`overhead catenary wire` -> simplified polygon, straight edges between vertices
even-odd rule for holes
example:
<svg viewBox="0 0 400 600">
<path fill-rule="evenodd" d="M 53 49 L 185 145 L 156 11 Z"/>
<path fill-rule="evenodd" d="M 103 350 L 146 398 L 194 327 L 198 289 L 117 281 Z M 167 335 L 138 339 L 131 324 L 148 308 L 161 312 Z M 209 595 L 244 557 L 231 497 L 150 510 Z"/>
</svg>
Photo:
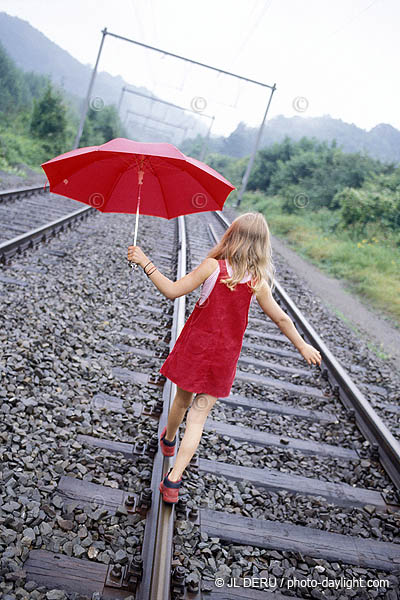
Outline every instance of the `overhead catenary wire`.
<svg viewBox="0 0 400 600">
<path fill-rule="evenodd" d="M 378 0 L 373 0 L 369 5 L 365 7 L 355 15 L 348 20 L 348 22 L 343 25 L 336 30 L 331 34 L 330 33 L 330 37 L 332 37 L 342 30 L 344 28 L 350 23 L 356 19 L 362 14 L 371 8 Z"/>
<path fill-rule="evenodd" d="M 338 34 L 350 24 L 359 18 L 362 14 L 366 12 L 380 0 L 372 0 L 369 4 L 365 6 L 358 12 L 356 14 L 345 21 L 337 28 L 333 32 L 325 31 L 321 36 L 321 42 L 315 42 L 311 45 L 305 48 L 303 46 L 302 53 L 299 47 L 299 52 L 301 52 L 301 56 L 298 56 L 297 59 L 303 62 L 312 60 L 316 63 L 324 61 L 325 57 L 321 49 L 324 43 L 325 44 Z"/>
<path fill-rule="evenodd" d="M 247 44 L 250 39 L 262 22 L 265 15 L 267 11 L 270 7 L 273 1 L 271 0 L 267 3 L 263 0 L 261 0 L 261 4 L 265 3 L 260 13 L 255 18 L 253 23 L 248 30 L 248 32 L 246 35 L 234 57 L 230 65 L 232 69 L 234 65 L 239 57 L 243 52 Z M 250 17 L 255 11 L 258 5 L 254 5 Z"/>
<path fill-rule="evenodd" d="M 143 40 L 148 39 L 144 32 L 144 30 L 140 16 L 136 6 L 136 0 L 130 0 L 130 5 L 133 10 L 135 21 L 137 22 L 140 32 L 140 34 Z M 156 82 L 156 78 L 154 74 L 153 67 L 147 51 L 145 51 L 145 58 L 152 83 L 155 89 L 157 87 Z M 140 4 L 143 6 L 143 3 Z"/>
</svg>

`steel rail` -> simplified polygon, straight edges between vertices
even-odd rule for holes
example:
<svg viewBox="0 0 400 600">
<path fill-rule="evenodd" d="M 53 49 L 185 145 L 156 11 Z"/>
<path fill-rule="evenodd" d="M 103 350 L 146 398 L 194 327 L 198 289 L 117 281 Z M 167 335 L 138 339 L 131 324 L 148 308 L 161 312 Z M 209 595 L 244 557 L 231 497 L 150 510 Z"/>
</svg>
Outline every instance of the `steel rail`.
<svg viewBox="0 0 400 600">
<path fill-rule="evenodd" d="M 0 190 L 0 202 L 9 200 L 15 198 L 28 196 L 39 193 L 48 193 L 49 189 L 48 185 L 42 185 L 40 186 L 32 186 L 24 188 L 3 190 Z"/>
<path fill-rule="evenodd" d="M 156 455 L 154 460 L 151 486 L 153 493 L 151 508 L 147 515 L 143 546 L 143 562 L 144 566 L 143 579 L 140 590 L 139 600 L 170 600 L 172 550 L 174 515 L 174 505 L 169 505 L 163 502 L 159 488 L 160 481 L 171 465 L 172 457 L 166 457 L 159 451 Z M 173 322 L 171 331 L 170 350 L 171 351 L 184 325 L 185 317 L 185 295 L 175 299 L 174 304 Z M 177 279 L 182 278 L 186 273 L 186 234 L 184 217 L 178 217 L 178 254 Z M 159 434 L 167 423 L 169 411 L 175 395 L 176 385 L 167 379 L 163 390 L 164 407 L 159 423 Z M 179 428 L 176 435 L 178 439 Z"/>
<path fill-rule="evenodd" d="M 291 317 L 305 338 L 320 351 L 324 364 L 322 374 L 329 380 L 345 407 L 349 410 L 353 409 L 357 425 L 365 437 L 370 443 L 373 451 L 378 453 L 381 464 L 396 487 L 400 499 L 400 445 L 361 391 L 352 380 L 314 329 L 280 284 L 275 279 L 275 284 L 278 297 L 284 304 Z M 226 229 L 230 224 L 221 211 L 215 211 L 215 215 Z"/>
<path fill-rule="evenodd" d="M 0 243 L 0 263 L 4 263 L 17 253 L 21 253 L 27 249 L 37 246 L 40 242 L 45 241 L 50 237 L 63 230 L 73 222 L 87 217 L 89 214 L 98 212 L 92 207 L 84 207 L 60 218 L 22 234 L 4 242 Z"/>
</svg>

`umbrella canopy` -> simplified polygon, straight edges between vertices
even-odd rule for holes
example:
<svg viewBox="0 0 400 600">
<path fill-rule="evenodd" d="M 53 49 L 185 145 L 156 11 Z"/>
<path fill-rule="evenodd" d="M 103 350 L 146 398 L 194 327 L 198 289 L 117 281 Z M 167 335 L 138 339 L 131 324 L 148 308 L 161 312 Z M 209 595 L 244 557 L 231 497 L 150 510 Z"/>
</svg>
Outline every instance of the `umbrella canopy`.
<svg viewBox="0 0 400 600">
<path fill-rule="evenodd" d="M 116 138 L 102 145 L 77 149 L 58 156 L 42 164 L 50 185 L 50 191 L 88 204 L 102 212 L 113 213 L 138 213 L 171 219 L 184 214 L 208 211 L 221 210 L 228 195 L 235 187 L 219 173 L 199 160 L 186 156 L 173 145 L 166 143 L 143 143 L 123 138 Z"/>
</svg>

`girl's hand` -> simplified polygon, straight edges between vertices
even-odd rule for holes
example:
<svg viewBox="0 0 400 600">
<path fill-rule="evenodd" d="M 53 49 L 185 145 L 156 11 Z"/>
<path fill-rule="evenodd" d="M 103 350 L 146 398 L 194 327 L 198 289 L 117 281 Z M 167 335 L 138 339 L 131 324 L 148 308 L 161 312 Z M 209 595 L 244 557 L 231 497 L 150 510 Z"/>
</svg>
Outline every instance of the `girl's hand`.
<svg viewBox="0 0 400 600">
<path fill-rule="evenodd" d="M 128 249 L 128 260 L 138 264 L 143 267 L 149 262 L 149 260 L 145 254 L 143 252 L 139 246 L 129 246 Z"/>
<path fill-rule="evenodd" d="M 301 347 L 299 351 L 301 354 L 310 365 L 313 364 L 317 364 L 317 362 L 320 366 L 322 360 L 320 352 L 315 348 L 311 345 L 306 343 Z"/>
</svg>

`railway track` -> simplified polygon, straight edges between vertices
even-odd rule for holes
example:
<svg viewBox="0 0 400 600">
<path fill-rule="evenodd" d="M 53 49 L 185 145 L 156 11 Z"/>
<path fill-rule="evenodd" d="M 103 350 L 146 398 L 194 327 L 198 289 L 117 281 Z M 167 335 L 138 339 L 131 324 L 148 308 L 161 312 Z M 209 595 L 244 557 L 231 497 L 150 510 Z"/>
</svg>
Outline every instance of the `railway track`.
<svg viewBox="0 0 400 600">
<path fill-rule="evenodd" d="M 80 221 L 98 212 L 91 206 L 84 207 L 81 202 L 51 194 L 46 190 L 46 186 L 33 186 L 25 188 L 0 191 L 0 263 L 6 264 L 12 257 L 47 241 L 54 236 L 68 228 L 75 222 Z"/>
<path fill-rule="evenodd" d="M 158 485 L 170 462 L 158 449 L 158 437 L 165 424 L 175 388 L 157 372 L 197 299 L 197 291 L 172 303 L 160 295 L 138 269 L 128 298 L 125 253 L 133 223 L 121 215 L 104 215 L 92 222 L 79 223 L 71 231 L 15 259 L 3 272 L 12 272 L 14 281 L 3 281 L 2 341 L 1 436 L 5 446 L 2 457 L 1 573 L 0 592 L 6 600 L 17 597 L 57 600 L 62 598 L 205 599 L 372 598 L 397 599 L 400 573 L 399 500 L 397 493 L 396 441 L 387 436 L 393 448 L 377 446 L 355 406 L 354 411 L 333 373 L 306 366 L 301 356 L 257 306 L 253 306 L 231 397 L 219 400 L 207 421 L 200 447 L 184 475 L 179 502 L 173 509 L 160 500 Z M 213 214 L 206 213 L 170 222 L 143 216 L 143 249 L 169 278 L 179 277 L 199 263 L 225 227 Z M 375 581 L 373 588 L 345 588 L 349 580 Z M 341 589 L 323 588 L 323 581 L 343 582 Z M 367 442 L 358 427 L 372 439 Z"/>
</svg>

